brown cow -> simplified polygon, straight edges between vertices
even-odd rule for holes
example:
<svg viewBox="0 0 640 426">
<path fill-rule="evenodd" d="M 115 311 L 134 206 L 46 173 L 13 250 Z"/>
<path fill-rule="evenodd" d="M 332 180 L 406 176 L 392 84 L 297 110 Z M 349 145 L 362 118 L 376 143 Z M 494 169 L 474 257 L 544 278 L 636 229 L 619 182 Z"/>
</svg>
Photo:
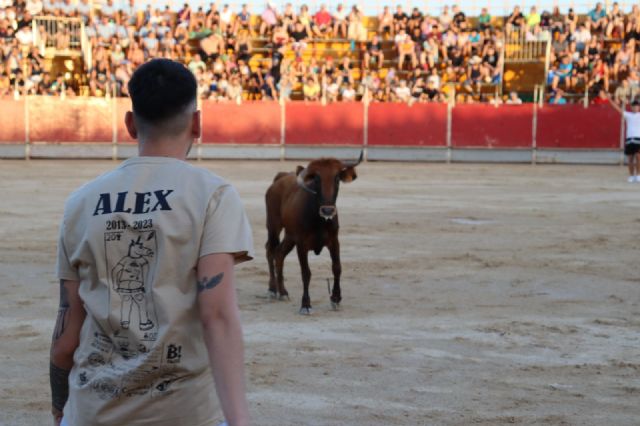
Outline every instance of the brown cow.
<svg viewBox="0 0 640 426">
<path fill-rule="evenodd" d="M 268 240 L 266 246 L 266 251 L 270 274 L 269 293 L 271 297 L 288 298 L 288 293 L 284 286 L 283 267 L 285 257 L 296 246 L 301 270 L 304 290 L 301 304 L 300 313 L 307 315 L 311 313 L 311 304 L 308 290 L 311 274 L 308 262 L 308 252 L 312 250 L 317 256 L 325 245 L 330 252 L 334 282 L 330 299 L 333 308 L 337 309 L 341 301 L 340 278 L 341 274 L 340 251 L 338 237 L 339 225 L 336 204 L 340 181 L 347 183 L 357 179 L 355 168 L 362 160 L 362 154 L 357 162 L 343 162 L 334 158 L 324 158 L 311 161 L 306 168 L 298 166 L 296 173 L 278 173 L 266 194 Z M 280 235 L 284 228 L 284 238 L 280 242 Z"/>
</svg>

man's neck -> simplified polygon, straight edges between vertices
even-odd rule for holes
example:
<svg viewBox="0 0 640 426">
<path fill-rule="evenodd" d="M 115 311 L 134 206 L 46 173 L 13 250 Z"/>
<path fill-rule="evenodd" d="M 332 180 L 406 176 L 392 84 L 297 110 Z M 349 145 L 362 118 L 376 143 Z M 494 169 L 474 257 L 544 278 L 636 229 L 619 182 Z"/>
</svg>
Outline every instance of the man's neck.
<svg viewBox="0 0 640 426">
<path fill-rule="evenodd" d="M 143 140 L 139 141 L 138 150 L 138 156 L 175 158 L 181 160 L 185 160 L 188 154 L 188 147 L 187 142 L 178 140 Z"/>
</svg>

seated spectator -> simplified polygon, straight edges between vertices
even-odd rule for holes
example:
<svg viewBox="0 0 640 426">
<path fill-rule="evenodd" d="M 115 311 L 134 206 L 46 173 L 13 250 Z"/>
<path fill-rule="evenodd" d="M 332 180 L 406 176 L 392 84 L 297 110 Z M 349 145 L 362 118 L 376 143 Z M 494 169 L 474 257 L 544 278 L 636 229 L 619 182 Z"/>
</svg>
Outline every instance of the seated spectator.
<svg viewBox="0 0 640 426">
<path fill-rule="evenodd" d="M 587 45 L 591 40 L 591 33 L 587 27 L 583 24 L 580 24 L 575 32 L 572 33 L 572 38 L 577 44 L 577 50 L 583 51 Z"/>
<path fill-rule="evenodd" d="M 454 5 L 452 9 L 453 16 L 451 23 L 453 28 L 461 32 L 467 31 L 468 25 L 466 20 L 466 16 L 462 10 L 457 6 L 459 5 Z"/>
<path fill-rule="evenodd" d="M 423 19 L 423 15 L 417 7 L 414 7 L 409 18 L 408 22 L 407 29 L 410 33 L 414 31 L 414 29 L 419 29 L 422 21 Z"/>
<path fill-rule="evenodd" d="M 625 25 L 624 26 L 625 17 L 620 9 L 619 5 L 616 1 L 612 7 L 611 11 L 607 14 L 607 24 L 605 32 L 605 36 L 608 38 L 622 39 L 624 37 Z"/>
<path fill-rule="evenodd" d="M 314 15 L 314 21 L 316 30 L 319 35 L 325 36 L 331 33 L 333 29 L 332 24 L 332 19 L 331 15 L 327 10 L 325 4 L 322 4 L 319 11 Z"/>
<path fill-rule="evenodd" d="M 541 20 L 541 15 L 537 12 L 537 8 L 533 5 L 530 9 L 530 13 L 527 15 L 526 20 L 527 28 L 530 29 L 540 26 Z"/>
<path fill-rule="evenodd" d="M 348 20 L 347 37 L 351 42 L 351 51 L 355 51 L 355 42 L 357 41 L 361 42 L 367 40 L 367 31 L 363 23 L 363 18 L 361 12 L 358 7 L 354 5 L 351 10 L 348 16 Z"/>
<path fill-rule="evenodd" d="M 602 32 L 606 29 L 607 23 L 607 15 L 605 10 L 600 2 L 598 2 L 593 10 L 591 10 L 588 14 L 587 26 L 591 32 Z"/>
<path fill-rule="evenodd" d="M 68 30 L 66 25 L 62 25 L 59 29 L 55 37 L 55 41 L 56 49 L 64 51 L 70 49 L 71 38 Z"/>
<path fill-rule="evenodd" d="M 242 101 L 242 87 L 240 83 L 240 80 L 238 76 L 232 76 L 229 84 L 226 91 L 227 99 L 234 102 L 239 103 Z"/>
<path fill-rule="evenodd" d="M 201 57 L 199 54 L 195 54 L 190 62 L 189 61 L 188 67 L 191 72 L 195 75 L 196 75 L 198 71 L 203 72 L 206 70 L 206 65 L 204 61 L 202 61 Z"/>
<path fill-rule="evenodd" d="M 241 10 L 235 18 L 233 31 L 233 34 L 237 34 L 241 31 L 245 31 L 252 35 L 251 20 L 251 15 L 248 9 L 247 4 L 242 4 Z"/>
<path fill-rule="evenodd" d="M 565 31 L 566 31 L 571 34 L 574 33 L 578 25 L 578 17 L 576 13 L 574 12 L 573 8 L 569 8 L 568 12 L 565 18 Z"/>
<path fill-rule="evenodd" d="M 304 83 L 303 88 L 303 95 L 305 101 L 319 101 L 321 94 L 321 89 L 319 83 L 312 77 L 308 77 Z"/>
<path fill-rule="evenodd" d="M 484 81 L 483 71 L 481 67 L 481 58 L 476 56 L 469 60 L 469 66 L 466 73 L 466 78 L 463 85 L 466 90 L 471 93 L 476 89 L 479 94 L 482 86 L 481 85 Z"/>
<path fill-rule="evenodd" d="M 214 26 L 214 30 L 212 34 L 200 40 L 200 49 L 199 53 L 205 62 L 215 61 L 224 51 L 224 40 L 217 30 L 216 32 L 217 26 Z M 240 44 L 236 48 L 237 51 L 240 51 Z M 240 37 L 238 43 L 240 43 Z"/>
<path fill-rule="evenodd" d="M 395 88 L 394 92 L 396 99 L 400 102 L 408 102 L 411 98 L 411 91 L 407 85 L 407 84 L 406 80 L 400 80 L 399 85 Z"/>
<path fill-rule="evenodd" d="M 424 94 L 425 84 L 423 79 L 421 78 L 417 78 L 410 88 L 411 92 L 411 101 L 420 101 L 424 100 Z"/>
<path fill-rule="evenodd" d="M 222 10 L 219 15 L 220 24 L 220 28 L 223 33 L 231 32 L 233 29 L 233 24 L 232 20 L 233 16 L 233 13 L 228 4 L 224 4 Z M 203 13 L 203 25 L 204 23 L 205 17 Z"/>
<path fill-rule="evenodd" d="M 397 5 L 396 11 L 393 15 L 393 21 L 394 31 L 396 34 L 402 30 L 407 30 L 408 22 L 409 18 L 407 14 L 403 10 L 401 5 Z"/>
<path fill-rule="evenodd" d="M 272 38 L 273 43 L 276 48 L 280 48 L 286 45 L 289 40 L 289 35 L 286 26 L 282 25 L 277 25 L 273 31 Z"/>
<path fill-rule="evenodd" d="M 423 91 L 423 99 L 428 102 L 444 102 L 444 97 L 440 89 L 438 84 L 437 86 L 434 79 L 428 79 L 425 87 Z"/>
<path fill-rule="evenodd" d="M 552 82 L 551 84 L 552 90 L 556 90 L 559 83 L 562 83 L 567 90 L 571 90 L 572 86 L 573 64 L 568 56 L 564 56 L 561 61 L 556 70 L 553 76 Z"/>
<path fill-rule="evenodd" d="M 271 33 L 275 28 L 278 23 L 278 15 L 274 5 L 269 2 L 266 8 L 261 15 L 261 24 L 259 32 L 260 36 L 264 36 L 268 33 Z"/>
<path fill-rule="evenodd" d="M 622 49 L 618 50 L 613 46 L 610 47 L 614 49 L 612 53 L 616 56 L 613 59 L 613 67 L 612 72 L 614 80 L 618 81 L 621 74 L 626 75 L 629 71 L 631 66 L 634 59 L 634 47 L 628 43 L 623 45 Z"/>
<path fill-rule="evenodd" d="M 524 26 L 525 20 L 523 15 L 520 10 L 520 6 L 515 6 L 511 14 L 507 17 L 505 25 L 508 34 L 513 31 L 518 31 Z"/>
<path fill-rule="evenodd" d="M 608 105 L 609 103 L 609 97 L 606 91 L 602 89 L 600 89 L 597 96 L 592 99 L 591 103 L 594 105 Z"/>
<path fill-rule="evenodd" d="M 508 98 L 506 102 L 507 105 L 520 105 L 524 102 L 520 99 L 517 92 L 515 91 L 511 91 Z"/>
<path fill-rule="evenodd" d="M 609 68 L 607 64 L 599 57 L 595 62 L 591 71 L 590 79 L 587 85 L 591 87 L 595 85 L 602 85 L 605 91 L 609 92 Z"/>
<path fill-rule="evenodd" d="M 307 43 L 309 38 L 309 35 L 306 30 L 304 26 L 301 22 L 297 21 L 291 34 L 291 38 L 293 42 L 291 46 L 296 55 L 300 55 L 307 47 Z"/>
<path fill-rule="evenodd" d="M 327 102 L 337 102 L 340 90 L 340 87 L 336 80 L 332 78 L 327 78 L 327 84 L 325 90 L 326 98 Z"/>
<path fill-rule="evenodd" d="M 450 30 L 449 29 L 452 21 L 452 17 L 449 13 L 449 7 L 444 5 L 442 13 L 439 15 L 438 19 L 440 28 L 444 31 Z"/>
<path fill-rule="evenodd" d="M 574 88 L 580 85 L 586 85 L 589 79 L 590 68 L 587 59 L 583 56 L 581 56 L 573 68 L 573 74 L 571 80 L 571 84 Z"/>
<path fill-rule="evenodd" d="M 333 36 L 336 38 L 347 38 L 347 29 L 348 25 L 347 20 L 348 14 L 342 3 L 339 3 L 333 15 Z"/>
<path fill-rule="evenodd" d="M 293 30 L 293 26 L 297 20 L 297 16 L 293 7 L 292 3 L 287 3 L 285 6 L 283 11 L 281 15 L 281 23 L 286 26 L 289 31 Z"/>
<path fill-rule="evenodd" d="M 549 23 L 550 29 L 552 33 L 559 32 L 561 33 L 565 31 L 565 19 L 561 13 L 558 6 L 554 6 L 549 18 Z"/>
<path fill-rule="evenodd" d="M 25 6 L 25 10 L 29 12 L 30 15 L 35 16 L 42 14 L 44 9 L 44 5 L 42 0 L 27 0 Z"/>
<path fill-rule="evenodd" d="M 345 102 L 355 101 L 356 96 L 356 92 L 352 84 L 344 84 L 342 89 L 341 92 L 341 99 L 344 103 Z"/>
<path fill-rule="evenodd" d="M 402 71 L 404 63 L 408 59 L 411 65 L 411 70 L 417 66 L 417 60 L 415 48 L 415 44 L 411 38 L 406 34 L 404 30 L 400 30 L 399 34 L 396 37 L 397 41 L 396 43 L 396 47 L 398 54 L 398 69 Z"/>
<path fill-rule="evenodd" d="M 619 105 L 623 105 L 630 104 L 637 99 L 640 94 L 640 87 L 631 85 L 628 78 L 624 78 L 616 89 L 614 93 L 614 98 L 615 102 Z"/>
<path fill-rule="evenodd" d="M 11 82 L 9 76 L 6 72 L 2 71 L 1 73 L 0 71 L 0 98 L 3 98 L 8 97 L 12 95 L 13 90 L 11 86 Z"/>
<path fill-rule="evenodd" d="M 491 22 L 491 16 L 488 12 L 487 8 L 483 7 L 479 16 L 478 17 L 478 27 L 479 31 L 483 32 L 486 30 L 490 30 L 492 29 Z"/>
<path fill-rule="evenodd" d="M 393 37 L 395 27 L 393 15 L 390 11 L 388 6 L 384 6 L 383 11 L 378 17 L 378 28 L 377 32 L 382 36 L 387 34 Z"/>
<path fill-rule="evenodd" d="M 367 43 L 367 44 L 363 59 L 363 69 L 368 69 L 372 60 L 375 61 L 377 68 L 382 68 L 384 63 L 384 57 L 382 45 L 382 41 L 380 39 L 377 34 Z"/>
<path fill-rule="evenodd" d="M 549 102 L 550 104 L 559 105 L 563 105 L 567 104 L 567 100 L 564 96 L 564 91 L 561 89 L 557 89 L 552 95 Z"/>
<path fill-rule="evenodd" d="M 106 0 L 106 3 L 101 5 L 100 10 L 100 12 L 101 16 L 105 17 L 109 20 L 110 19 L 114 19 L 117 9 L 113 2 L 113 0 Z"/>
</svg>

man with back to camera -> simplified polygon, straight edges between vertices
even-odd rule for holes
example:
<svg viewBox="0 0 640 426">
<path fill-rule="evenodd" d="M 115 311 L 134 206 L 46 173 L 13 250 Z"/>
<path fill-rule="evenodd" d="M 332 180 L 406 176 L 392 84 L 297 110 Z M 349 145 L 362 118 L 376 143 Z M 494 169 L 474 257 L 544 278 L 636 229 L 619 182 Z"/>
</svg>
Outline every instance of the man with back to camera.
<svg viewBox="0 0 640 426">
<path fill-rule="evenodd" d="M 197 85 L 192 73 L 180 63 L 158 58 L 138 67 L 128 85 L 133 111 L 126 113 L 125 121 L 129 134 L 138 140 L 140 154 L 76 190 L 66 202 L 58 246 L 57 274 L 60 281 L 60 304 L 51 347 L 50 375 L 54 424 L 69 426 L 126 425 L 183 426 L 215 425 L 219 421 L 215 391 L 229 426 L 249 424 L 244 381 L 243 341 L 235 290 L 234 264 L 253 258 L 251 229 L 236 189 L 219 177 L 184 161 L 195 138 L 200 136 L 200 113 L 196 106 Z"/>
<path fill-rule="evenodd" d="M 609 101 L 614 108 L 623 115 L 626 125 L 626 135 L 624 152 L 628 159 L 629 176 L 628 181 L 630 183 L 640 182 L 638 175 L 640 164 L 640 101 L 634 100 L 631 104 L 631 112 L 625 110 L 625 105 L 620 106 L 609 97 Z"/>
</svg>

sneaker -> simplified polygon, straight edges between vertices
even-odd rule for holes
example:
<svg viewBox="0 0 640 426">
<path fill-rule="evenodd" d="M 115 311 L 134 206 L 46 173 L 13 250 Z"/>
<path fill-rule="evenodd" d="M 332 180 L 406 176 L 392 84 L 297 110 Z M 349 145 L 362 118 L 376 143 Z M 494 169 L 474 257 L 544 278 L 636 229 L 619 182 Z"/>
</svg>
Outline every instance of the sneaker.
<svg viewBox="0 0 640 426">
<path fill-rule="evenodd" d="M 636 176 L 629 176 L 628 179 L 628 183 L 633 183 L 638 181 Z"/>
</svg>

